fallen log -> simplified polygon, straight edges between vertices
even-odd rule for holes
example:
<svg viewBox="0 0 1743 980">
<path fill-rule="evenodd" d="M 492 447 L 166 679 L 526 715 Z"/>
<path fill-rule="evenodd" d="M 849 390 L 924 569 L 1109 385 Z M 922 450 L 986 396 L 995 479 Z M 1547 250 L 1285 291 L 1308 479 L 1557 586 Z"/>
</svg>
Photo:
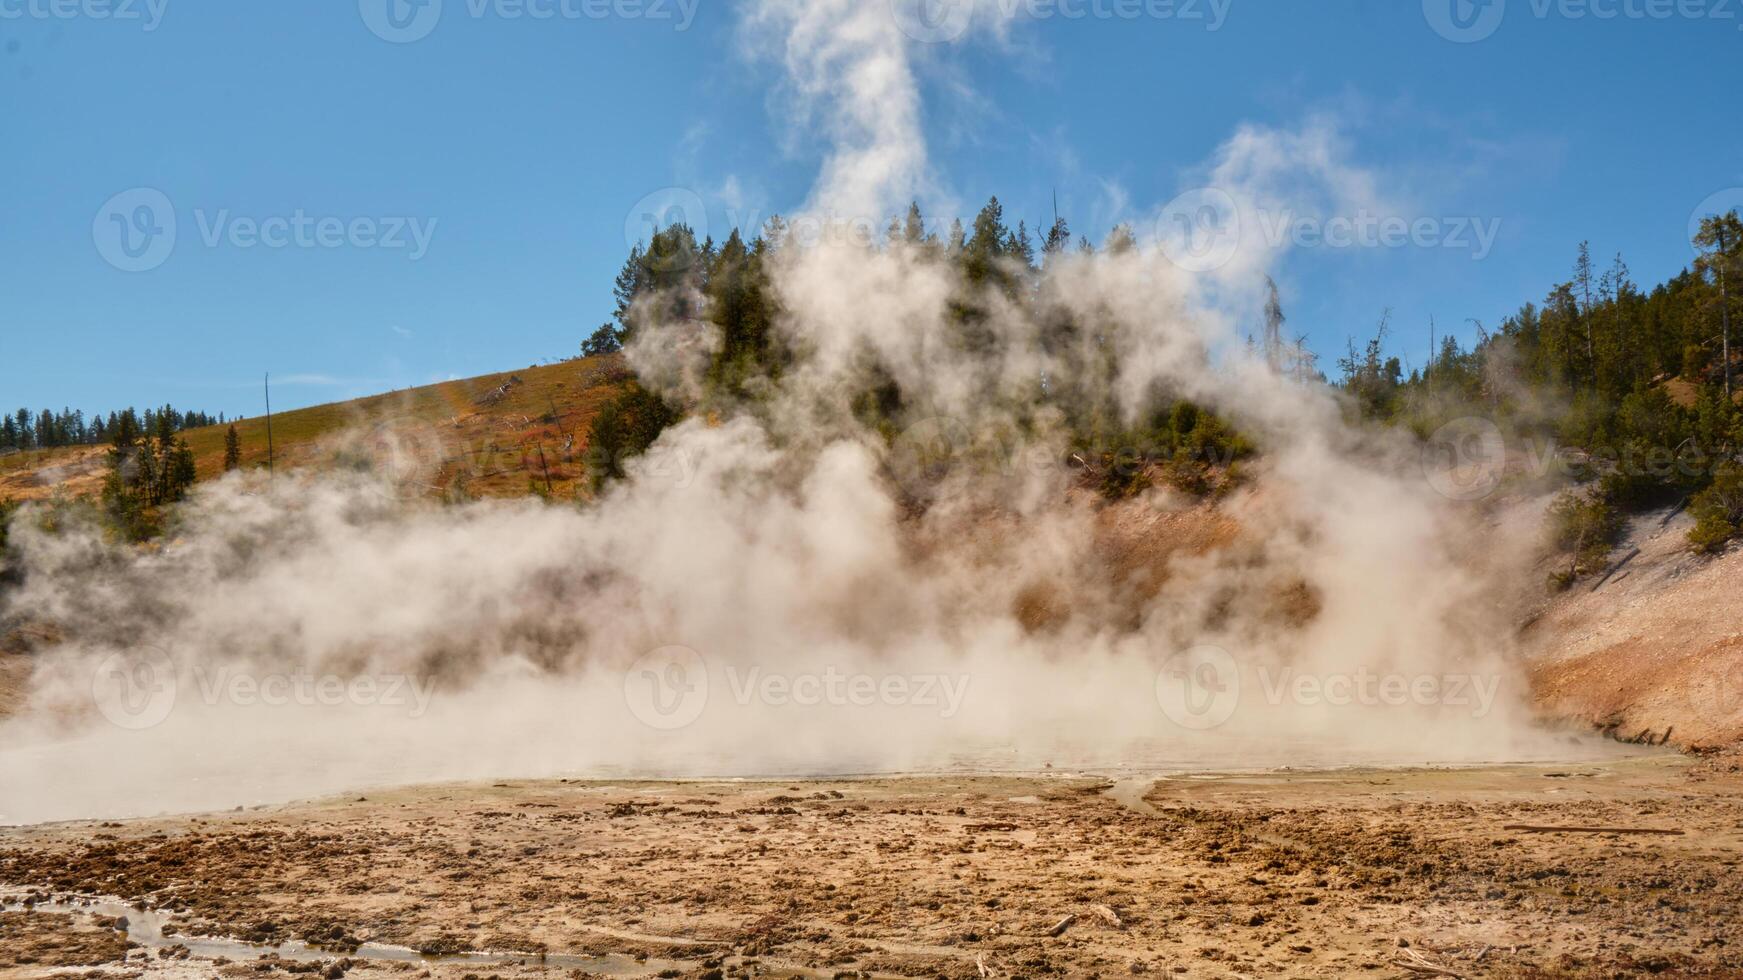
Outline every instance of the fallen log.
<svg viewBox="0 0 1743 980">
<path fill-rule="evenodd" d="M 1413 950 L 1406 949 L 1403 955 L 1390 960 L 1391 965 L 1411 972 L 1428 975 L 1462 978 L 1461 974 L 1449 968 L 1437 964 Z"/>
<path fill-rule="evenodd" d="M 1395 959 L 1389 962 L 1394 966 L 1415 973 L 1456 978 L 1462 978 L 1463 975 L 1451 970 L 1423 963 L 1418 963 L 1401 959 Z"/>
</svg>

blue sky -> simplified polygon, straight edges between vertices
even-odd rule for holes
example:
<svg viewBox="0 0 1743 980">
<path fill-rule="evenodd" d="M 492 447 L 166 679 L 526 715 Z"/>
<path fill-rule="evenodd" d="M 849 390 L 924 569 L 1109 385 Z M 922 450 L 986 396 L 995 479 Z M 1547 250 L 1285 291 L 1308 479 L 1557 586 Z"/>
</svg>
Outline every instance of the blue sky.
<svg viewBox="0 0 1743 980">
<path fill-rule="evenodd" d="M 666 187 L 687 188 L 705 203 L 711 233 L 804 203 L 824 147 L 785 116 L 777 66 L 745 56 L 735 5 L 705 0 L 596 19 L 576 0 L 570 17 L 513 17 L 521 0 L 450 0 L 426 37 L 400 44 L 378 37 L 363 14 L 374 0 L 290 4 L 195 0 L 0 0 L 0 405 L 106 410 L 131 402 L 258 415 L 260 374 L 275 374 L 275 406 L 294 407 L 565 357 L 611 312 L 610 287 L 639 201 Z M 1054 191 L 1073 229 L 1099 239 L 1116 219 L 1142 221 L 1186 188 L 1242 124 L 1289 131 L 1314 119 L 1336 131 L 1345 163 L 1374 178 L 1411 218 L 1498 220 L 1494 247 L 1295 248 L 1278 273 L 1291 323 L 1329 361 L 1391 307 L 1395 351 L 1420 364 L 1430 317 L 1468 337 L 1467 317 L 1493 324 L 1564 277 L 1581 238 L 1603 259 L 1621 249 L 1637 282 L 1656 283 L 1689 263 L 1688 218 L 1710 195 L 1743 206 L 1743 140 L 1733 108 L 1743 85 L 1743 2 L 1519 0 L 1468 12 L 1486 38 L 1459 44 L 1435 31 L 1434 5 L 1469 0 L 1226 1 L 1226 20 L 1211 31 L 1209 1 L 1159 17 L 1143 1 L 1077 0 L 1078 18 L 1025 0 L 1026 15 L 999 39 L 977 30 L 957 44 L 918 44 L 932 164 L 967 216 L 993 192 L 1033 228 L 1049 221 Z M 163 194 L 173 210 L 177 241 L 167 255 L 117 253 L 113 214 L 130 221 L 142 187 Z M 258 244 L 254 225 L 291 243 L 282 249 Z M 125 1 L 127 18 L 95 15 Z"/>
</svg>

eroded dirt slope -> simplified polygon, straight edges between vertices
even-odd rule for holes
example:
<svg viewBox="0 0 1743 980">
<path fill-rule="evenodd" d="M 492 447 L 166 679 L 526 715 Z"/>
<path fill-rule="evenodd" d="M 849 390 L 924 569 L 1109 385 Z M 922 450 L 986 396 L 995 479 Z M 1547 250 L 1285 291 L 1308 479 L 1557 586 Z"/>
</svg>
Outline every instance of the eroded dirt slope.
<svg viewBox="0 0 1743 980">
<path fill-rule="evenodd" d="M 1661 741 L 1702 751 L 1731 746 L 1743 739 L 1743 580 L 1743 550 L 1735 547 L 1712 559 L 1690 554 L 1685 537 L 1691 522 L 1685 512 L 1665 510 L 1635 518 L 1614 554 L 1609 574 L 1575 583 L 1568 591 L 1547 601 L 1525 633 L 1537 699 L 1547 712 L 1609 729 L 1619 738 Z"/>
</svg>

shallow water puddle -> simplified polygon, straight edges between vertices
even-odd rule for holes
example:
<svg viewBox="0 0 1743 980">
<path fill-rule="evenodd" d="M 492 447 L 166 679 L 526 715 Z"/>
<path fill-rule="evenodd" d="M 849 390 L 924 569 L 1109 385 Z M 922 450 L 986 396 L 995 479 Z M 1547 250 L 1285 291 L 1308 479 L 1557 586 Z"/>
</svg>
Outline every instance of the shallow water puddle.
<svg viewBox="0 0 1743 980">
<path fill-rule="evenodd" d="M 158 912 L 137 908 L 114 899 L 40 901 L 28 906 L 15 894 L 0 902 L 0 910 L 58 914 L 82 913 L 125 920 L 129 940 L 151 950 L 184 946 L 192 957 L 243 960 L 274 955 L 283 960 L 305 962 L 347 959 L 370 961 L 399 961 L 432 964 L 503 965 L 519 964 L 581 970 L 602 975 L 632 977 L 653 976 L 664 970 L 685 968 L 684 962 L 653 959 L 640 960 L 620 955 L 594 956 L 590 955 L 474 952 L 430 956 L 408 948 L 365 942 L 355 952 L 341 953 L 318 949 L 298 941 L 269 944 L 182 934 L 171 917 Z M 168 936 L 164 931 L 166 925 L 172 929 Z"/>
<path fill-rule="evenodd" d="M 1120 780 L 1104 791 L 1105 795 L 1125 808 L 1146 816 L 1154 816 L 1158 814 L 1156 808 L 1146 801 L 1145 797 L 1158 780 L 1152 778 L 1134 778 Z"/>
<path fill-rule="evenodd" d="M 23 889 L 0 889 L 0 910 L 56 914 L 85 914 L 125 920 L 128 938 L 137 945 L 152 950 L 186 947 L 190 956 L 203 959 L 225 958 L 240 961 L 275 955 L 282 960 L 300 962 L 330 961 L 344 958 L 365 961 L 492 966 L 527 966 L 581 971 L 601 976 L 650 977 L 694 967 L 699 960 L 638 959 L 622 955 L 589 955 L 549 953 L 475 952 L 433 955 L 404 947 L 365 942 L 355 952 L 341 953 L 314 948 L 297 940 L 273 945 L 183 934 L 169 915 L 136 907 L 116 899 L 68 898 L 25 903 Z M 819 970 L 757 958 L 763 974 L 770 977 L 821 978 L 837 976 L 837 971 Z M 746 966 L 753 958 L 726 955 L 723 965 Z M 657 937 L 637 937 L 646 941 L 659 941 Z M 879 974 L 892 980 L 902 978 Z"/>
</svg>

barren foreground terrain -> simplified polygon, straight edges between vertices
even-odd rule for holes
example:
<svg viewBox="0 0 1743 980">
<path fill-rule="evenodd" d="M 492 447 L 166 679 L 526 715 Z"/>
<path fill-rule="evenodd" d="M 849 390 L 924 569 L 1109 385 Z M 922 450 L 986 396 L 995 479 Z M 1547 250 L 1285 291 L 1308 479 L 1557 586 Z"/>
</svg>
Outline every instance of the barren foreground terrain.
<svg viewBox="0 0 1743 980">
<path fill-rule="evenodd" d="M 1118 781 L 1069 775 L 887 778 L 805 782 L 556 782 L 434 787 L 200 817 L 35 826 L 0 831 L 0 871 L 9 911 L 0 912 L 0 976 L 376 977 L 793 976 L 1630 976 L 1743 976 L 1743 777 L 1734 766 L 1652 754 L 1598 765 L 1184 776 Z"/>
</svg>

